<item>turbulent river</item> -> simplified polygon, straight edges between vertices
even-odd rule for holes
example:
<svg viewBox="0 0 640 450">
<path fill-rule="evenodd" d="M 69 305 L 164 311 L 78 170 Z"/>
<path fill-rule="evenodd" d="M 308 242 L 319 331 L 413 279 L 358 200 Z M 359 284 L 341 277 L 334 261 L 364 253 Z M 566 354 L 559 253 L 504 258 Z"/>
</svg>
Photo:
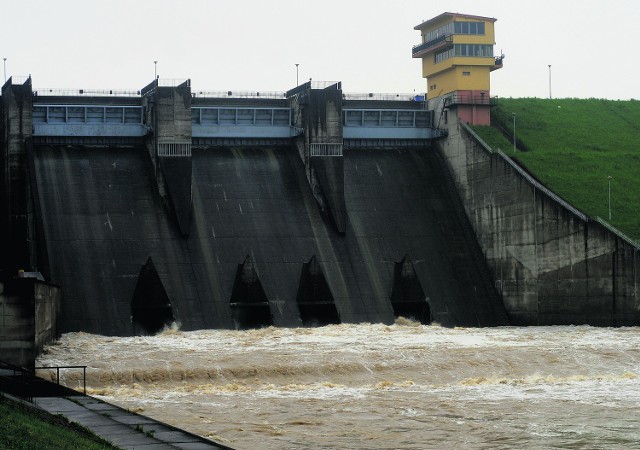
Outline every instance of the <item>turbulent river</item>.
<svg viewBox="0 0 640 450">
<path fill-rule="evenodd" d="M 38 360 L 38 365 L 87 365 L 88 393 L 118 405 L 212 439 L 237 449 L 305 449 L 542 448 L 640 448 L 640 328 L 546 327 L 460 328 L 450 329 L 401 321 L 395 325 L 369 324 L 290 329 L 273 328 L 245 331 L 210 330 L 189 332 L 169 330 L 152 337 L 108 337 L 79 333 L 64 334 L 57 344 L 47 347 Z M 76 387 L 82 383 L 77 373 L 63 370 L 65 384 Z"/>
</svg>

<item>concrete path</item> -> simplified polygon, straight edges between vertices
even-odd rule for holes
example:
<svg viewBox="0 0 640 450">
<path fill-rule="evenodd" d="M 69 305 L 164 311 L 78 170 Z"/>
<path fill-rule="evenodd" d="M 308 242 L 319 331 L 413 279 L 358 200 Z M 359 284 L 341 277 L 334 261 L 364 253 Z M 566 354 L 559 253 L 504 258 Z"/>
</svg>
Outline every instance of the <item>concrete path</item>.
<svg viewBox="0 0 640 450">
<path fill-rule="evenodd" d="M 133 413 L 118 407 L 88 396 L 75 396 L 66 398 L 52 397 L 46 397 L 34 398 L 34 405 L 52 414 L 61 414 L 71 421 L 83 426 L 114 445 L 126 449 L 158 450 L 163 449 L 229 449 L 229 447 L 220 445 L 201 437 L 162 423 L 141 415 Z"/>
</svg>

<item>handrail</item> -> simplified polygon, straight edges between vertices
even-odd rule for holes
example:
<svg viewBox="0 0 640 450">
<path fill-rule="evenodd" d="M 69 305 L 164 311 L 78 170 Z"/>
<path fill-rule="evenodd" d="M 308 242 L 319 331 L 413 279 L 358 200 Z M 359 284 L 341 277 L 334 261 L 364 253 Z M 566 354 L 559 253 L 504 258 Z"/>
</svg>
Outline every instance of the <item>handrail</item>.
<svg viewBox="0 0 640 450">
<path fill-rule="evenodd" d="M 634 240 L 630 237 L 600 217 L 596 216 L 592 218 L 597 222 L 616 235 L 625 241 L 635 249 L 640 251 L 640 242 Z"/>
<path fill-rule="evenodd" d="M 447 38 L 449 38 L 453 35 L 451 33 L 447 33 L 439 36 L 429 41 L 419 44 L 412 46 L 412 54 L 414 55 L 419 52 L 425 49 L 435 45 L 439 43 L 447 41 Z"/>
<path fill-rule="evenodd" d="M 286 98 L 286 92 L 268 91 L 245 91 L 229 90 L 227 91 L 198 91 L 192 92 L 192 97 L 197 98 L 258 98 L 281 99 Z"/>
<path fill-rule="evenodd" d="M 460 124 L 464 130 L 468 132 L 482 147 L 490 153 L 498 155 L 535 188 L 541 191 L 566 209 L 574 214 L 587 223 L 589 221 L 589 217 L 583 213 L 553 192 L 530 175 L 511 158 L 499 149 L 493 149 L 472 130 L 469 126 L 462 122 Z"/>
<path fill-rule="evenodd" d="M 24 84 L 31 79 L 31 75 L 13 75 L 6 81 L 10 81 L 12 85 L 22 85 Z"/>
<path fill-rule="evenodd" d="M 310 80 L 311 84 L 311 89 L 324 89 L 332 87 L 334 87 L 339 90 L 341 89 L 341 82 L 339 81 L 314 81 Z"/>
<path fill-rule="evenodd" d="M 640 250 L 640 243 L 616 228 L 605 220 L 598 216 L 590 217 L 580 211 L 536 180 L 523 169 L 511 158 L 499 149 L 494 150 L 467 125 L 461 122 L 460 124 L 489 154 L 498 154 L 522 176 L 537 189 L 541 191 L 581 219 L 585 222 L 595 221 L 604 227 L 609 231 L 623 240 L 630 245 L 636 250 Z"/>
<path fill-rule="evenodd" d="M 309 157 L 324 156 L 336 156 L 340 157 L 343 156 L 343 143 L 309 143 Z"/>
<path fill-rule="evenodd" d="M 13 370 L 14 376 L 18 373 L 22 375 L 33 375 L 33 371 L 30 370 L 26 368 L 19 366 L 13 364 L 5 361 L 0 360 L 0 368 L 4 368 L 9 370 Z"/>
<path fill-rule="evenodd" d="M 142 91 L 138 90 L 123 90 L 107 89 L 103 90 L 97 89 L 63 89 L 43 88 L 39 88 L 33 91 L 34 96 L 104 96 L 111 97 L 109 96 L 132 97 L 140 97 Z"/>
<path fill-rule="evenodd" d="M 454 94 L 444 98 L 445 103 L 445 107 L 452 105 L 462 104 L 481 105 L 485 105 L 494 106 L 497 102 L 497 97 L 491 97 L 488 95 L 479 95 L 475 94 L 471 95 L 459 94 Z"/>
<path fill-rule="evenodd" d="M 69 104 L 37 103 L 33 103 L 33 107 L 41 107 L 70 108 L 109 108 L 114 109 L 118 108 L 133 109 L 137 109 L 142 110 L 142 106 L 136 105 L 130 105 L 108 104 Z"/>
<path fill-rule="evenodd" d="M 52 369 L 56 369 L 56 383 L 60 386 L 60 369 L 83 369 L 83 394 L 86 395 L 86 371 L 87 365 L 82 365 L 80 366 L 40 366 L 34 368 L 34 374 L 36 370 Z"/>
<path fill-rule="evenodd" d="M 411 101 L 422 102 L 426 98 L 426 94 L 392 93 L 343 93 L 343 100 L 372 100 L 395 101 Z"/>
<path fill-rule="evenodd" d="M 190 87 L 190 79 L 179 78 L 175 79 L 167 78 L 157 78 L 157 86 L 160 87 L 176 87 L 186 82 Z"/>
</svg>

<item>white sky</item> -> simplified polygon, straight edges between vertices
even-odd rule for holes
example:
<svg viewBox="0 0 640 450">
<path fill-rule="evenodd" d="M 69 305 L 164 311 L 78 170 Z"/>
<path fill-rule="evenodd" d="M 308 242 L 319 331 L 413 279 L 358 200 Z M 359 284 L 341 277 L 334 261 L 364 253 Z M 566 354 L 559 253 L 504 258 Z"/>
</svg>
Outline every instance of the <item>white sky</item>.
<svg viewBox="0 0 640 450">
<path fill-rule="evenodd" d="M 495 54 L 505 53 L 505 67 L 493 73 L 491 94 L 503 97 L 549 97 L 549 67 L 552 63 L 552 97 L 604 98 L 617 99 L 640 98 L 638 78 L 640 63 L 638 52 L 640 21 L 640 0 L 466 0 L 450 1 L 410 0 L 326 0 L 311 3 L 303 0 L 100 0 L 6 0 L 0 6 L 0 58 L 6 57 L 7 76 L 32 74 L 35 88 L 139 89 L 154 79 L 154 59 L 161 78 L 192 78 L 192 91 L 208 90 L 284 91 L 296 85 L 295 63 L 299 63 L 299 80 L 342 81 L 344 92 L 417 93 L 427 90 L 418 59 L 411 58 L 411 47 L 420 42 L 420 34 L 412 27 L 445 11 L 497 17 Z"/>
</svg>

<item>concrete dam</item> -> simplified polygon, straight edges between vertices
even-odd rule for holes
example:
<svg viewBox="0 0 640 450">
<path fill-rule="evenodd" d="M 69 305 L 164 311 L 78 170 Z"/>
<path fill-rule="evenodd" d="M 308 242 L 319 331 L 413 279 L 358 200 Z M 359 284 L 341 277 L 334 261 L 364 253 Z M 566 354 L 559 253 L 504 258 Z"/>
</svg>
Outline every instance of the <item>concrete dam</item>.
<svg viewBox="0 0 640 450">
<path fill-rule="evenodd" d="M 391 322 L 400 315 L 445 325 L 486 326 L 508 324 L 507 316 L 444 161 L 430 144 L 438 132 L 432 125 L 432 113 L 415 101 L 345 100 L 338 83 L 318 90 L 308 82 L 280 98 L 199 98 L 191 93 L 188 81 L 176 86 L 159 86 L 157 79 L 138 98 L 27 95 L 31 136 L 25 138 L 30 194 L 33 201 L 34 239 L 23 249 L 33 264 L 23 266 L 62 287 L 57 332 L 78 331 L 118 335 L 154 332 L 175 320 L 183 329 L 318 325 L 345 322 Z M 27 84 L 10 86 L 14 90 L 29 90 Z"/>
<path fill-rule="evenodd" d="M 280 95 L 260 94 L 242 97 L 230 92 L 213 96 L 191 90 L 190 82 L 164 83 L 158 79 L 136 93 L 33 91 L 30 80 L 9 80 L 2 89 L 3 201 L 3 317 L 8 318 L 3 343 L 19 339 L 35 340 L 35 349 L 56 334 L 78 330 L 109 335 L 153 333 L 176 320 L 183 329 L 319 325 L 344 322 L 393 322 L 398 315 L 449 326 L 480 326 L 585 323 L 597 325 L 638 324 L 639 318 L 637 292 L 637 246 L 608 226 L 589 219 L 524 174 L 503 155 L 494 154 L 455 115 L 455 104 L 432 105 L 420 98 L 357 97 L 342 93 L 341 83 L 306 83 Z"/>
</svg>

